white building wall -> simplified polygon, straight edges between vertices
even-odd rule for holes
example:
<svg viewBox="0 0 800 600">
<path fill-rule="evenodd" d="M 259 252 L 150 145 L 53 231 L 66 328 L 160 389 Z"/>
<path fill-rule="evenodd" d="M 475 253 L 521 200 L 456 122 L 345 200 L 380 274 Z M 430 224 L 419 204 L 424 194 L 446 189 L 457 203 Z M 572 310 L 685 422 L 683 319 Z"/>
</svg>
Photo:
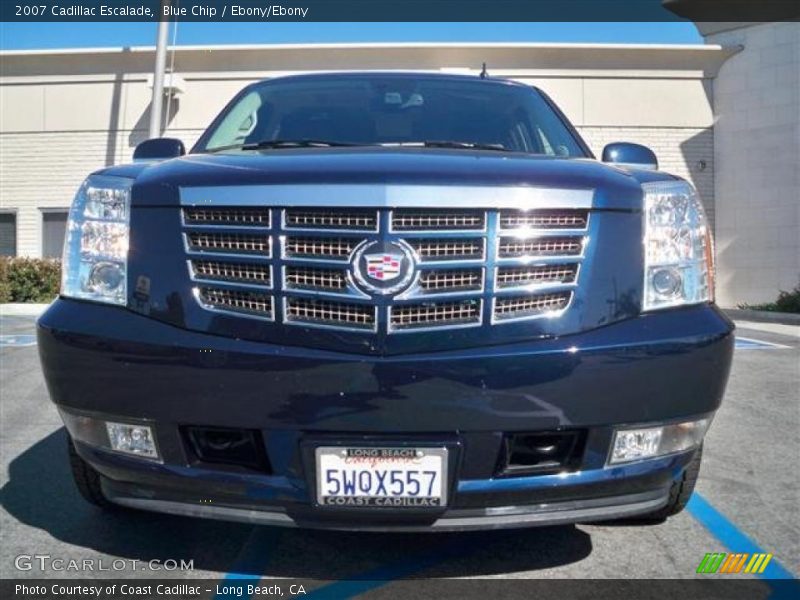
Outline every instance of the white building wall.
<svg viewBox="0 0 800 600">
<path fill-rule="evenodd" d="M 800 23 L 785 22 L 755 25 L 708 35 L 706 39 L 711 43 L 742 47 L 741 52 L 732 57 L 722 66 L 714 83 L 715 143 L 716 235 L 718 267 L 718 301 L 723 305 L 774 301 L 778 290 L 790 290 L 800 282 Z"/>
</svg>

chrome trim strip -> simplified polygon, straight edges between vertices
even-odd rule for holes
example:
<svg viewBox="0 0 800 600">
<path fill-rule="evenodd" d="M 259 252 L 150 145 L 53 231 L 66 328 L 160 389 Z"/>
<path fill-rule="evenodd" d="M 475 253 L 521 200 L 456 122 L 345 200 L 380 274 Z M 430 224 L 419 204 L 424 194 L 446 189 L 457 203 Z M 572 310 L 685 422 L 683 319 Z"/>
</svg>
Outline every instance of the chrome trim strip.
<svg viewBox="0 0 800 600">
<path fill-rule="evenodd" d="M 435 237 L 427 238 L 402 238 L 410 246 L 412 250 L 418 265 L 427 267 L 434 266 L 441 266 L 458 264 L 462 266 L 468 266 L 485 265 L 487 258 L 487 243 L 486 236 L 474 236 L 470 236 L 447 238 L 439 238 Z M 413 243 L 421 241 L 426 242 L 466 242 L 479 241 L 481 246 L 481 252 L 480 257 L 474 257 L 462 258 L 455 256 L 448 258 L 435 257 L 431 258 L 421 255 Z"/>
<path fill-rule="evenodd" d="M 220 308 L 204 303 L 200 295 L 200 288 L 196 286 L 197 287 L 192 288 L 192 294 L 200 307 L 205 310 L 212 312 L 238 317 L 242 317 L 267 322 L 275 322 L 275 303 L 274 296 L 270 294 L 269 296 L 270 302 L 270 312 L 269 316 L 265 316 L 230 310 Z"/>
<path fill-rule="evenodd" d="M 241 287 L 249 289 L 253 291 L 266 291 L 274 289 L 273 267 L 272 264 L 268 264 L 269 274 L 269 283 L 265 284 L 261 284 L 227 280 L 221 279 L 207 279 L 197 274 L 192 263 L 196 262 L 191 259 L 187 259 L 187 265 L 191 281 L 204 284 L 237 287 Z"/>
<path fill-rule="evenodd" d="M 503 298 L 509 296 L 517 296 L 526 294 L 535 295 L 547 293 L 556 293 L 560 291 L 574 291 L 577 287 L 577 282 L 570 282 L 566 283 L 558 282 L 533 284 L 504 288 L 496 288 L 493 293 L 496 297 Z"/>
<path fill-rule="evenodd" d="M 429 268 L 417 270 L 416 277 L 407 290 L 393 297 L 395 301 L 414 300 L 423 300 L 427 298 L 433 299 L 459 297 L 467 297 L 483 295 L 486 287 L 486 269 L 484 264 L 479 267 L 463 268 L 461 264 L 453 266 L 452 263 L 450 268 Z M 426 291 L 421 284 L 421 278 L 424 273 L 455 270 L 468 270 L 477 268 L 481 271 L 479 288 L 470 289 L 437 291 Z M 424 263 L 427 266 L 431 263 Z"/>
<path fill-rule="evenodd" d="M 612 166 L 624 169 L 635 169 L 654 170 L 658 170 L 658 165 L 653 163 L 638 163 L 616 162 L 609 162 L 604 164 L 609 164 Z"/>
<path fill-rule="evenodd" d="M 586 235 L 592 222 L 592 214 L 587 212 L 586 219 L 586 225 L 582 228 L 527 228 L 523 227 L 509 228 L 503 227 L 499 212 L 498 211 L 497 230 L 498 234 L 507 237 L 514 237 L 514 233 L 521 232 L 530 237 L 536 236 L 557 235 L 573 236 Z M 554 207 L 557 209 L 560 207 Z"/>
<path fill-rule="evenodd" d="M 199 228 L 220 229 L 234 229 L 241 228 L 249 231 L 256 230 L 268 231 L 272 229 L 272 218 L 270 210 L 271 207 L 264 206 L 269 215 L 269 223 L 265 225 L 263 224 L 249 224 L 225 223 L 221 224 L 191 223 L 186 220 L 186 213 L 184 208 L 180 211 L 181 215 L 181 226 L 186 229 Z"/>
<path fill-rule="evenodd" d="M 569 282 L 550 282 L 536 283 L 519 286 L 510 286 L 504 287 L 498 284 L 499 272 L 501 268 L 506 267 L 527 266 L 529 265 L 497 264 L 494 271 L 494 286 L 493 293 L 502 295 L 508 292 L 520 292 L 539 293 L 540 290 L 545 291 L 549 291 L 555 288 L 568 288 L 570 289 L 578 287 L 579 279 L 583 266 L 583 262 L 577 262 L 573 281 Z M 552 262 L 544 265 L 532 265 L 535 266 L 551 266 Z M 572 263 L 563 263 L 567 265 Z"/>
<path fill-rule="evenodd" d="M 290 226 L 286 224 L 286 209 L 280 210 L 281 220 L 281 231 L 292 234 L 296 232 L 301 233 L 310 233 L 360 235 L 376 234 L 379 230 L 380 222 L 380 214 L 377 209 L 374 211 L 376 224 L 374 228 L 370 229 L 329 228 L 322 227 L 316 228 Z M 308 208 L 317 208 L 321 210 L 327 209 L 333 211 L 344 207 L 338 204 L 333 206 L 321 207 L 317 206 Z"/>
<path fill-rule="evenodd" d="M 125 497 L 106 491 L 110 501 L 121 506 L 167 514 L 254 524 L 287 527 L 301 526 L 308 528 L 348 531 L 399 532 L 461 531 L 547 526 L 616 519 L 650 513 L 668 504 L 668 492 L 658 490 L 654 493 L 649 492 L 575 501 L 560 501 L 547 504 L 496 507 L 476 509 L 450 510 L 431 524 L 411 525 L 382 523 L 372 524 L 362 521 L 344 522 L 340 521 L 308 520 L 297 522 L 279 507 L 266 506 L 258 510 L 247 508 L 188 503 L 156 499 Z"/>
<path fill-rule="evenodd" d="M 498 237 L 508 238 L 525 239 L 548 237 L 579 237 L 587 235 L 587 229 L 533 229 L 518 228 L 514 229 L 498 229 Z"/>
<path fill-rule="evenodd" d="M 293 237 L 314 237 L 312 236 L 302 235 L 296 236 L 292 234 L 281 234 L 279 237 L 280 253 L 280 259 L 285 262 L 290 263 L 293 261 L 304 261 L 314 263 L 327 264 L 331 266 L 339 266 L 350 265 L 352 261 L 352 257 L 357 248 L 368 240 L 361 240 L 353 239 L 356 243 L 353 249 L 346 257 L 340 258 L 319 258 L 303 256 L 294 256 L 287 254 L 286 247 L 288 238 Z"/>
<path fill-rule="evenodd" d="M 321 288 L 308 288 L 298 287 L 290 283 L 287 279 L 287 268 L 301 266 L 303 265 L 286 264 L 281 267 L 282 290 L 284 294 L 311 295 L 317 295 L 334 298 L 343 299 L 353 299 L 370 300 L 372 297 L 364 293 L 356 287 L 348 270 L 342 269 L 338 269 L 343 271 L 347 286 L 344 291 L 331 291 Z"/>
<path fill-rule="evenodd" d="M 463 186 L 387 184 L 281 184 L 277 185 L 261 185 L 186 187 L 180 187 L 180 202 L 182 206 L 265 206 L 274 207 L 291 206 L 314 207 L 329 204 L 332 196 L 337 198 L 337 207 L 363 207 L 386 208 L 394 207 L 447 208 L 505 208 L 528 209 L 593 208 L 594 189 L 568 189 L 515 186 Z"/>
<path fill-rule="evenodd" d="M 523 321 L 536 320 L 544 318 L 553 319 L 561 317 L 571 306 L 575 297 L 574 291 L 570 291 L 570 297 L 567 304 L 561 309 L 542 312 L 538 314 L 515 317 L 508 317 L 498 318 L 496 315 L 496 303 L 498 299 L 503 299 L 502 296 L 498 297 L 496 296 L 492 297 L 490 325 L 498 325 Z"/>
<path fill-rule="evenodd" d="M 212 250 L 198 250 L 192 249 L 189 239 L 189 232 L 183 232 L 184 251 L 186 255 L 197 257 L 206 257 L 215 258 L 219 257 L 235 259 L 242 259 L 271 260 L 273 257 L 273 241 L 271 235 L 262 236 L 269 240 L 269 250 L 268 254 L 261 254 L 250 252 L 233 253 L 229 252 L 216 252 Z"/>
<path fill-rule="evenodd" d="M 455 234 L 467 237 L 470 235 L 481 236 L 487 234 L 488 222 L 488 215 L 486 210 L 481 211 L 483 218 L 483 227 L 476 229 L 451 229 L 447 228 L 439 229 L 405 229 L 395 230 L 393 224 L 394 210 L 388 212 L 388 229 L 389 233 L 401 236 L 409 234 L 413 236 L 418 234 L 425 235 L 430 235 L 434 236 L 444 234 Z M 433 207 L 424 207 L 437 209 L 439 206 Z M 464 209 L 463 205 L 461 208 Z"/>
<path fill-rule="evenodd" d="M 438 325 L 404 327 L 398 328 L 392 326 L 392 313 L 395 308 L 405 308 L 408 304 L 389 305 L 387 313 L 387 334 L 401 334 L 421 332 L 439 331 L 479 327 L 483 324 L 483 298 L 478 298 L 477 303 L 478 305 L 476 321 L 457 324 L 450 324 L 446 323 Z"/>
<path fill-rule="evenodd" d="M 291 295 L 284 295 L 282 299 L 282 312 L 283 318 L 282 323 L 286 325 L 300 326 L 321 329 L 344 331 L 352 333 L 364 333 L 373 334 L 378 332 L 378 309 L 377 305 L 364 304 L 363 306 L 372 308 L 374 317 L 372 328 L 360 327 L 349 327 L 342 325 L 331 325 L 288 318 L 287 305 L 287 300 L 291 298 Z M 305 299 L 305 297 L 299 296 Z"/>
<path fill-rule="evenodd" d="M 511 263 L 518 263 L 521 265 L 527 265 L 538 260 L 545 262 L 560 261 L 582 261 L 586 256 L 586 252 L 590 239 L 589 235 L 571 236 L 572 237 L 580 237 L 581 249 L 580 253 L 576 254 L 558 255 L 527 255 L 504 257 L 500 257 L 502 238 L 509 238 L 515 236 L 498 235 L 496 246 L 496 253 L 494 259 L 495 263 L 505 266 Z M 537 235 L 532 237 L 516 238 L 522 240 L 530 240 L 537 239 Z"/>
</svg>

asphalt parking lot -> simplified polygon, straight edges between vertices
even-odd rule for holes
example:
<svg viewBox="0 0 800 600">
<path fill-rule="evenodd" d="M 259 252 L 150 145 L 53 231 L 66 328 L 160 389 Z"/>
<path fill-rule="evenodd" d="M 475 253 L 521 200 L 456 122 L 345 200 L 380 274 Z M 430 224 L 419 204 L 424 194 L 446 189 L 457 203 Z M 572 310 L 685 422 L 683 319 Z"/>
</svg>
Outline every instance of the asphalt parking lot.
<svg viewBox="0 0 800 600">
<path fill-rule="evenodd" d="M 741 327 L 727 397 L 709 433 L 698 488 L 688 510 L 663 524 L 643 527 L 618 524 L 600 524 L 461 534 L 373 534 L 288 530 L 133 512 L 106 515 L 82 501 L 72 483 L 66 462 L 64 429 L 49 399 L 39 368 L 31 317 L 0 318 L 0 458 L 3 466 L 0 483 L 2 548 L 0 578 L 77 576 L 37 567 L 22 571 L 15 569 L 15 556 L 40 554 L 67 559 L 102 559 L 107 566 L 117 559 L 129 561 L 125 569 L 82 574 L 101 577 L 233 578 L 239 576 L 257 578 L 360 579 L 366 583 L 331 588 L 336 597 L 346 597 L 376 586 L 389 590 L 395 580 L 406 578 L 672 578 L 695 577 L 698 564 L 708 552 L 767 552 L 775 555 L 762 577 L 796 577 L 800 570 L 800 503 L 797 466 L 800 459 L 800 337 Z M 153 573 L 142 565 L 153 559 L 193 560 L 194 570 Z"/>
</svg>

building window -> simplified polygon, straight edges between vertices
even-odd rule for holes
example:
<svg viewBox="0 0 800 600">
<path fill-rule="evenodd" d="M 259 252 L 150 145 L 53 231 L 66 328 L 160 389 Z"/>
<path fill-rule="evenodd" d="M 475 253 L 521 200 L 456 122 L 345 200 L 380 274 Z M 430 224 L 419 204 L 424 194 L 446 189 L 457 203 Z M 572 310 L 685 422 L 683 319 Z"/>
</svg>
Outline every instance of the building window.
<svg viewBox="0 0 800 600">
<path fill-rule="evenodd" d="M 16 213 L 0 213 L 0 256 L 16 256 L 16 249 L 17 245 L 16 234 Z"/>
<path fill-rule="evenodd" d="M 62 254 L 68 214 L 68 211 L 64 210 L 53 211 L 48 210 L 42 213 L 42 256 L 45 258 L 60 258 Z"/>
</svg>

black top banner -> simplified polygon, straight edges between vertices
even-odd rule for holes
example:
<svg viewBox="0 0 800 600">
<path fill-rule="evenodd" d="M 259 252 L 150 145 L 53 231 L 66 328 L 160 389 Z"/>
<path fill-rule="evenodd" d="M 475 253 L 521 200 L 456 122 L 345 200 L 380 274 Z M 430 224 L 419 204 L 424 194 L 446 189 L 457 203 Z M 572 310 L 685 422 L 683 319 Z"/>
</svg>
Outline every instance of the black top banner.
<svg viewBox="0 0 800 600">
<path fill-rule="evenodd" d="M 169 0 L 0 0 L 0 20 L 7 22 L 107 22 L 171 20 L 205 22 L 239 21 L 260 22 L 282 21 L 337 22 L 508 22 L 514 21 L 563 22 L 679 21 L 685 19 L 696 21 L 770 21 L 800 18 L 800 0 Z"/>
</svg>

